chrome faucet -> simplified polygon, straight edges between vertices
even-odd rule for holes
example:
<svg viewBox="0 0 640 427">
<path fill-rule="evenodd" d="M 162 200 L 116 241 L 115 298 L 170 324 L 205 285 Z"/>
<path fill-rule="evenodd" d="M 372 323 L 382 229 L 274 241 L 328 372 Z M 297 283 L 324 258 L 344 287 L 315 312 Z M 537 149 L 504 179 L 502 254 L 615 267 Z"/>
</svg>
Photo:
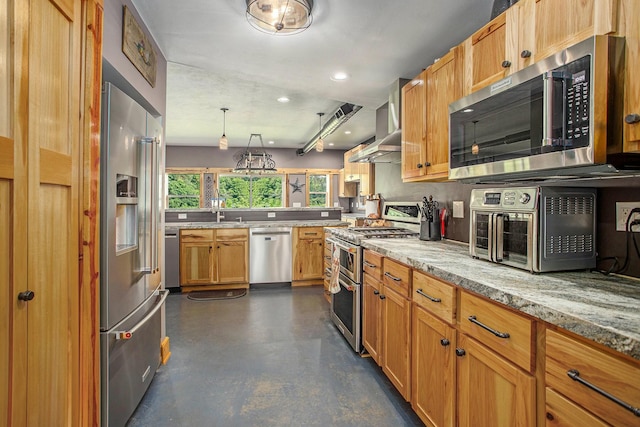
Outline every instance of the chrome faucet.
<svg viewBox="0 0 640 427">
<path fill-rule="evenodd" d="M 216 214 L 216 222 L 218 223 L 223 219 L 225 218 L 224 214 L 221 213 L 222 207 L 221 209 L 220 202 L 220 194 L 218 189 L 214 187 L 213 192 L 213 198 L 211 212 Z"/>
</svg>

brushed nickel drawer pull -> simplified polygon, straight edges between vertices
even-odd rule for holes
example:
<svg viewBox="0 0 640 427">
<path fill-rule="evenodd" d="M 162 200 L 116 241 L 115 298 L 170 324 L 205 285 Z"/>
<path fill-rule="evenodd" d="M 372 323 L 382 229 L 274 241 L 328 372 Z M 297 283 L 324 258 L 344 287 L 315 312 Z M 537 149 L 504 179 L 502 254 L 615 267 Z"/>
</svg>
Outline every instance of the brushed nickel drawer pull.
<svg viewBox="0 0 640 427">
<path fill-rule="evenodd" d="M 370 263 L 367 261 L 363 261 L 364 265 L 370 268 L 375 268 L 378 267 L 374 264 Z"/>
<path fill-rule="evenodd" d="M 395 281 L 400 281 L 403 279 L 394 276 L 387 272 L 384 273 L 384 275 Z"/>
<path fill-rule="evenodd" d="M 510 337 L 510 334 L 506 332 L 500 332 L 478 321 L 475 315 L 471 315 L 473 316 L 469 316 L 468 320 L 493 334 L 498 337 L 501 338 L 505 339 Z"/>
<path fill-rule="evenodd" d="M 567 374 L 572 380 L 576 381 L 607 398 L 621 406 L 634 414 L 635 416 L 640 417 L 640 408 L 634 407 L 609 393 L 594 385 L 590 383 L 581 377 L 578 370 L 572 369 L 567 372 Z"/>
<path fill-rule="evenodd" d="M 422 289 L 417 289 L 416 292 L 421 295 L 425 297 L 431 301 L 435 303 L 440 303 L 442 299 L 433 297 L 423 292 Z"/>
</svg>

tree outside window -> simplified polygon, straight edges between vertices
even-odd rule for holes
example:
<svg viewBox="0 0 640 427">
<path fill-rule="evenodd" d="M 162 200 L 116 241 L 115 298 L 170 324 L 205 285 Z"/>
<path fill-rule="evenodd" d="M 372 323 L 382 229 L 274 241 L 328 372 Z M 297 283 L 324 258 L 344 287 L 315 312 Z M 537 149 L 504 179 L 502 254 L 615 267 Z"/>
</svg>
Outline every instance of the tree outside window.
<svg viewBox="0 0 640 427">
<path fill-rule="evenodd" d="M 283 207 L 283 177 L 279 175 L 256 176 L 220 175 L 218 184 L 220 195 L 225 201 L 225 207 L 230 208 L 276 207 Z"/>
<path fill-rule="evenodd" d="M 323 207 L 328 206 L 329 175 L 324 174 L 322 175 L 309 175 L 309 207 Z"/>
<path fill-rule="evenodd" d="M 167 174 L 168 208 L 189 209 L 195 209 L 200 207 L 201 175 L 199 174 L 184 174 L 171 173 Z"/>
</svg>

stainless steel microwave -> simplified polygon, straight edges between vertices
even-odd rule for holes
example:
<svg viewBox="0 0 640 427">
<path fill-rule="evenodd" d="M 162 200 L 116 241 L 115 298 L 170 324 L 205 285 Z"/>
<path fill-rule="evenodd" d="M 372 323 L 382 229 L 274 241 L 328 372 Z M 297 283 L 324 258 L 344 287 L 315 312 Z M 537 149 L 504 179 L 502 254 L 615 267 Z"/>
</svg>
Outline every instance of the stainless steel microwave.
<svg viewBox="0 0 640 427">
<path fill-rule="evenodd" d="M 540 61 L 506 78 L 450 104 L 449 179 L 472 182 L 495 181 L 518 178 L 543 177 L 547 175 L 572 173 L 585 166 L 604 165 L 603 171 L 607 171 L 607 142 L 614 143 L 618 126 L 614 126 L 615 104 L 624 98 L 616 92 L 620 90 L 614 77 L 621 66 L 623 54 L 623 39 L 609 36 L 594 36 Z"/>
</svg>

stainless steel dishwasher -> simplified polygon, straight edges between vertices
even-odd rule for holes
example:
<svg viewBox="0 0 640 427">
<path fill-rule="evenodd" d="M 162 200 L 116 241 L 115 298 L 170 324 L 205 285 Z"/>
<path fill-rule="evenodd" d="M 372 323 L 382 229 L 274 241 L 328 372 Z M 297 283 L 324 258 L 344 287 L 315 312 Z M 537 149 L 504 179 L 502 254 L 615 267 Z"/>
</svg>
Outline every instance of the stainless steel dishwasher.
<svg viewBox="0 0 640 427">
<path fill-rule="evenodd" d="M 292 278 L 292 248 L 291 227 L 274 227 L 266 228 L 250 228 L 250 284 L 273 283 L 280 283 L 291 282 Z"/>
</svg>

